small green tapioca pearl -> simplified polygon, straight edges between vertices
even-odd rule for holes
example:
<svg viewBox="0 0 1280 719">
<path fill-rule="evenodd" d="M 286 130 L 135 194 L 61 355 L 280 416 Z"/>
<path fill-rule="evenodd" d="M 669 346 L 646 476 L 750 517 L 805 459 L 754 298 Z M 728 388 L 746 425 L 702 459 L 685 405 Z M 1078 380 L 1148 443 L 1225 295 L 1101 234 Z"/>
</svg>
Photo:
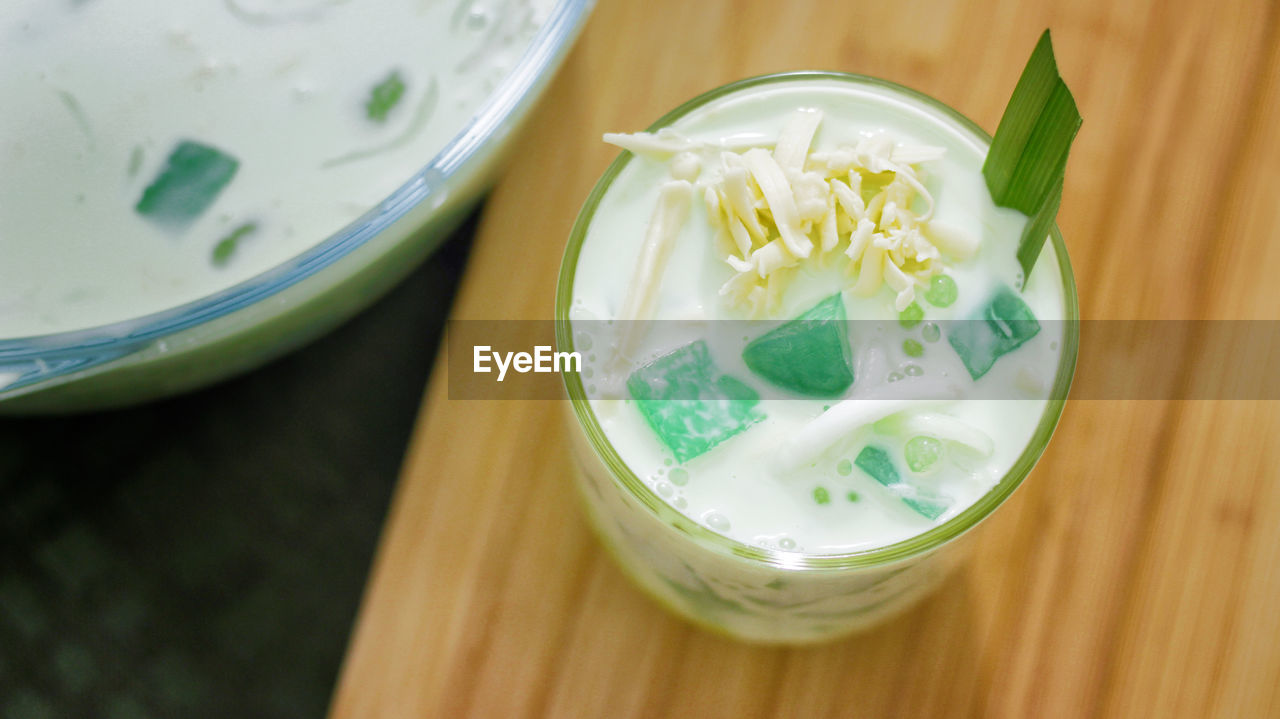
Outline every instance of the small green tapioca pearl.
<svg viewBox="0 0 1280 719">
<path fill-rule="evenodd" d="M 820 505 L 825 505 L 830 503 L 830 496 L 828 490 L 824 487 L 819 486 L 813 490 L 813 497 L 816 503 Z"/>
<path fill-rule="evenodd" d="M 853 465 L 851 459 L 846 458 L 839 461 L 836 468 L 837 473 L 841 476 L 847 476 L 851 474 L 853 469 Z"/>
<path fill-rule="evenodd" d="M 899 322 L 902 327 L 909 329 L 921 323 L 925 313 L 918 303 L 913 302 L 899 313 Z"/>
<path fill-rule="evenodd" d="M 687 470 L 679 467 L 675 467 L 670 470 L 669 477 L 671 483 L 677 486 L 684 486 L 688 484 L 689 476 Z"/>
<path fill-rule="evenodd" d="M 943 448 L 941 443 L 938 439 L 927 436 L 917 436 L 910 439 L 905 445 L 904 452 L 906 462 L 911 471 L 918 473 L 926 472 L 937 463 L 941 457 Z"/>
<path fill-rule="evenodd" d="M 938 341 L 941 336 L 941 332 L 940 327 L 935 323 L 929 322 L 922 325 L 921 333 L 924 340 L 931 343 Z"/>
<path fill-rule="evenodd" d="M 954 303 L 958 296 L 958 289 L 954 280 L 950 276 L 939 274 L 931 278 L 929 287 L 924 294 L 925 299 L 931 304 L 938 307 L 947 307 Z"/>
<path fill-rule="evenodd" d="M 908 339 L 903 342 L 903 350 L 906 355 L 910 357 L 917 358 L 922 356 L 924 352 L 924 347 L 919 341 L 912 339 Z"/>
<path fill-rule="evenodd" d="M 849 502 L 858 502 L 860 498 L 859 494 L 853 491 L 849 491 L 846 496 Z"/>
</svg>

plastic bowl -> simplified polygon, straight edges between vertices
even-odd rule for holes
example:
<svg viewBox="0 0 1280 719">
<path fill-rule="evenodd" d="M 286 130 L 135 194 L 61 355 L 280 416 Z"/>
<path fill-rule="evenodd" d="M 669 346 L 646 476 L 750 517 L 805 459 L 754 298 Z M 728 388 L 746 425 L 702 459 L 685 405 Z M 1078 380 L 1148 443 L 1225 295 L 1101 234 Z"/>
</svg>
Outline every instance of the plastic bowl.
<svg viewBox="0 0 1280 719">
<path fill-rule="evenodd" d="M 504 150 L 558 68 L 589 13 L 595 0 L 559 0 L 516 66 L 435 157 L 374 209 L 298 256 L 248 280 L 205 298 L 157 313 L 94 328 L 41 336 L 0 340 L 0 414 L 52 413 L 125 406 L 193 389 L 253 368 L 319 336 L 372 302 L 411 271 L 467 214 L 491 183 Z"/>
</svg>

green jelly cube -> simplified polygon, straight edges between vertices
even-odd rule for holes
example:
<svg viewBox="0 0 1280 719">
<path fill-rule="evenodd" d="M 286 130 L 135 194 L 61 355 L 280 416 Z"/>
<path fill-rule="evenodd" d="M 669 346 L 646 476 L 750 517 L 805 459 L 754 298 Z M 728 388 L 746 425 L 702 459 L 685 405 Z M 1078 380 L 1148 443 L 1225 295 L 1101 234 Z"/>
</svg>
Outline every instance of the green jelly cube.
<svg viewBox="0 0 1280 719">
<path fill-rule="evenodd" d="M 944 513 L 950 504 L 945 498 L 923 494 L 918 488 L 908 484 L 903 481 L 887 450 L 874 445 L 867 445 L 854 460 L 854 464 L 865 472 L 904 502 L 907 506 L 928 519 L 935 520 Z"/>
<path fill-rule="evenodd" d="M 949 503 L 938 498 L 926 497 L 902 497 L 902 501 L 919 514 L 931 520 L 935 520 L 947 510 Z"/>
<path fill-rule="evenodd" d="M 719 370 L 712 362 L 706 341 L 698 340 L 660 357 L 633 372 L 628 379 L 627 388 L 648 424 L 681 463 L 698 456 L 763 419 L 765 414 L 758 410 L 759 396 L 751 387 Z"/>
<path fill-rule="evenodd" d="M 877 446 L 867 445 L 855 459 L 854 464 L 868 474 L 883 486 L 890 487 L 901 482 L 901 478 L 887 451 Z"/>
<path fill-rule="evenodd" d="M 182 141 L 171 152 L 163 169 L 145 190 L 135 206 L 135 211 L 151 220 L 168 224 L 186 224 L 194 220 L 206 210 L 236 174 L 239 164 L 237 159 L 213 147 L 190 141 Z"/>
<path fill-rule="evenodd" d="M 815 397 L 839 396 L 852 385 L 854 379 L 844 306 L 840 295 L 836 294 L 821 302 L 797 318 L 774 329 L 750 342 L 743 351 L 743 360 L 750 370 L 772 384 L 801 395 Z"/>
<path fill-rule="evenodd" d="M 972 378 L 976 380 L 986 374 L 1000 357 L 1016 349 L 1040 331 L 1040 325 L 1025 302 L 1014 291 L 1002 285 L 992 298 L 976 317 L 969 320 L 952 323 L 947 339 L 959 356 Z"/>
</svg>

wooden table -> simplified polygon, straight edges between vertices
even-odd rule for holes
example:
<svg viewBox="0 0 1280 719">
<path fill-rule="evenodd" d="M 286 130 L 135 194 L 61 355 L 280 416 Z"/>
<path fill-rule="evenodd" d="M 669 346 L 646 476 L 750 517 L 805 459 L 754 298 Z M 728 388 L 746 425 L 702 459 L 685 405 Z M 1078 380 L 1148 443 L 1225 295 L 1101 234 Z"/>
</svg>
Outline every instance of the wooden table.
<svg viewBox="0 0 1280 719">
<path fill-rule="evenodd" d="M 1280 406 L 1264 401 L 1079 400 L 1069 405 L 1052 445 L 1029 482 L 981 530 L 977 558 L 938 595 L 891 624 L 831 646 L 793 650 L 749 647 L 704 634 L 667 615 L 629 585 L 588 532 L 572 494 L 556 402 L 450 402 L 441 361 L 427 395 L 331 709 L 334 717 L 920 716 L 1280 716 Z M 488 204 L 453 316 L 468 319 L 549 318 L 559 256 L 578 207 L 615 151 L 597 140 L 606 130 L 634 130 L 701 90 L 747 75 L 801 68 L 843 69 L 893 79 L 937 97 L 992 130 L 1040 30 L 1052 27 L 1058 59 L 1086 120 L 1072 156 L 1059 224 L 1068 239 L 1086 319 L 1276 319 L 1280 295 L 1280 8 L 1263 2 L 1166 0 L 892 2 L 603 0 L 525 136 L 525 142 Z M 1170 346 L 1163 360 L 1185 384 L 1204 368 L 1192 337 Z"/>
</svg>

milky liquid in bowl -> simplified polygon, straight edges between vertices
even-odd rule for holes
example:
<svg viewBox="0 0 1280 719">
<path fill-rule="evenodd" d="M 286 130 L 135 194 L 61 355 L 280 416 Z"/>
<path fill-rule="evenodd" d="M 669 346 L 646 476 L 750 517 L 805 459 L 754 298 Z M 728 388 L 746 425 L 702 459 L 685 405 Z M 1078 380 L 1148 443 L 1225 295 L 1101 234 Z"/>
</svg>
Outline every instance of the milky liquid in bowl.
<svg viewBox="0 0 1280 719">
<path fill-rule="evenodd" d="M 227 0 L 156 5 L 135 0 L 91 0 L 63 3 L 15 0 L 0 10 L 0 89 L 13 107 L 0 120 L 0 344 L 0 386 L 30 382 L 30 369 L 3 366 L 9 354 L 53 366 L 74 346 L 77 330 L 92 339 L 128 337 L 153 316 L 235 289 L 313 250 L 372 211 L 399 236 L 353 260 L 355 242 L 343 249 L 344 272 L 327 271 L 324 285 L 335 288 L 387 256 L 406 235 L 447 213 L 451 218 L 482 189 L 494 159 L 485 145 L 504 142 L 544 80 L 527 78 L 513 84 L 522 61 L 538 51 L 539 75 L 556 65 L 590 3 L 547 0 L 386 0 L 373 5 L 347 0 Z M 195 220 L 178 226 L 143 215 L 135 205 L 163 170 L 172 150 L 184 140 L 214 148 L 239 162 L 233 178 Z M 434 177 L 433 187 L 409 187 L 400 195 L 433 196 L 427 211 L 381 204 L 479 120 L 496 93 L 516 97 L 466 149 L 472 162 L 453 177 Z M 241 332 L 225 325 L 212 336 L 165 337 L 163 343 L 128 348 L 170 353 Z M 251 365 L 264 356 L 265 339 L 247 350 L 202 358 L 197 375 L 216 365 Z M 370 95 L 392 77 L 404 90 L 383 117 L 370 117 Z M 329 314 L 342 317 L 380 291 L 368 276 Z M 181 381 L 158 380 L 140 393 L 155 394 L 192 385 L 190 365 Z M 280 310 L 303 306 L 324 293 L 316 289 L 279 301 Z M 402 275 L 418 253 L 405 253 L 385 271 Z M 108 404 L 138 396 L 137 386 L 109 392 Z M 71 341 L 35 342 L 23 355 L 22 338 L 57 336 Z M 322 311 L 280 334 L 317 327 Z M 541 30 L 558 16 L 561 27 L 553 39 Z M 260 314 L 243 325 L 254 329 L 270 318 Z"/>
</svg>

